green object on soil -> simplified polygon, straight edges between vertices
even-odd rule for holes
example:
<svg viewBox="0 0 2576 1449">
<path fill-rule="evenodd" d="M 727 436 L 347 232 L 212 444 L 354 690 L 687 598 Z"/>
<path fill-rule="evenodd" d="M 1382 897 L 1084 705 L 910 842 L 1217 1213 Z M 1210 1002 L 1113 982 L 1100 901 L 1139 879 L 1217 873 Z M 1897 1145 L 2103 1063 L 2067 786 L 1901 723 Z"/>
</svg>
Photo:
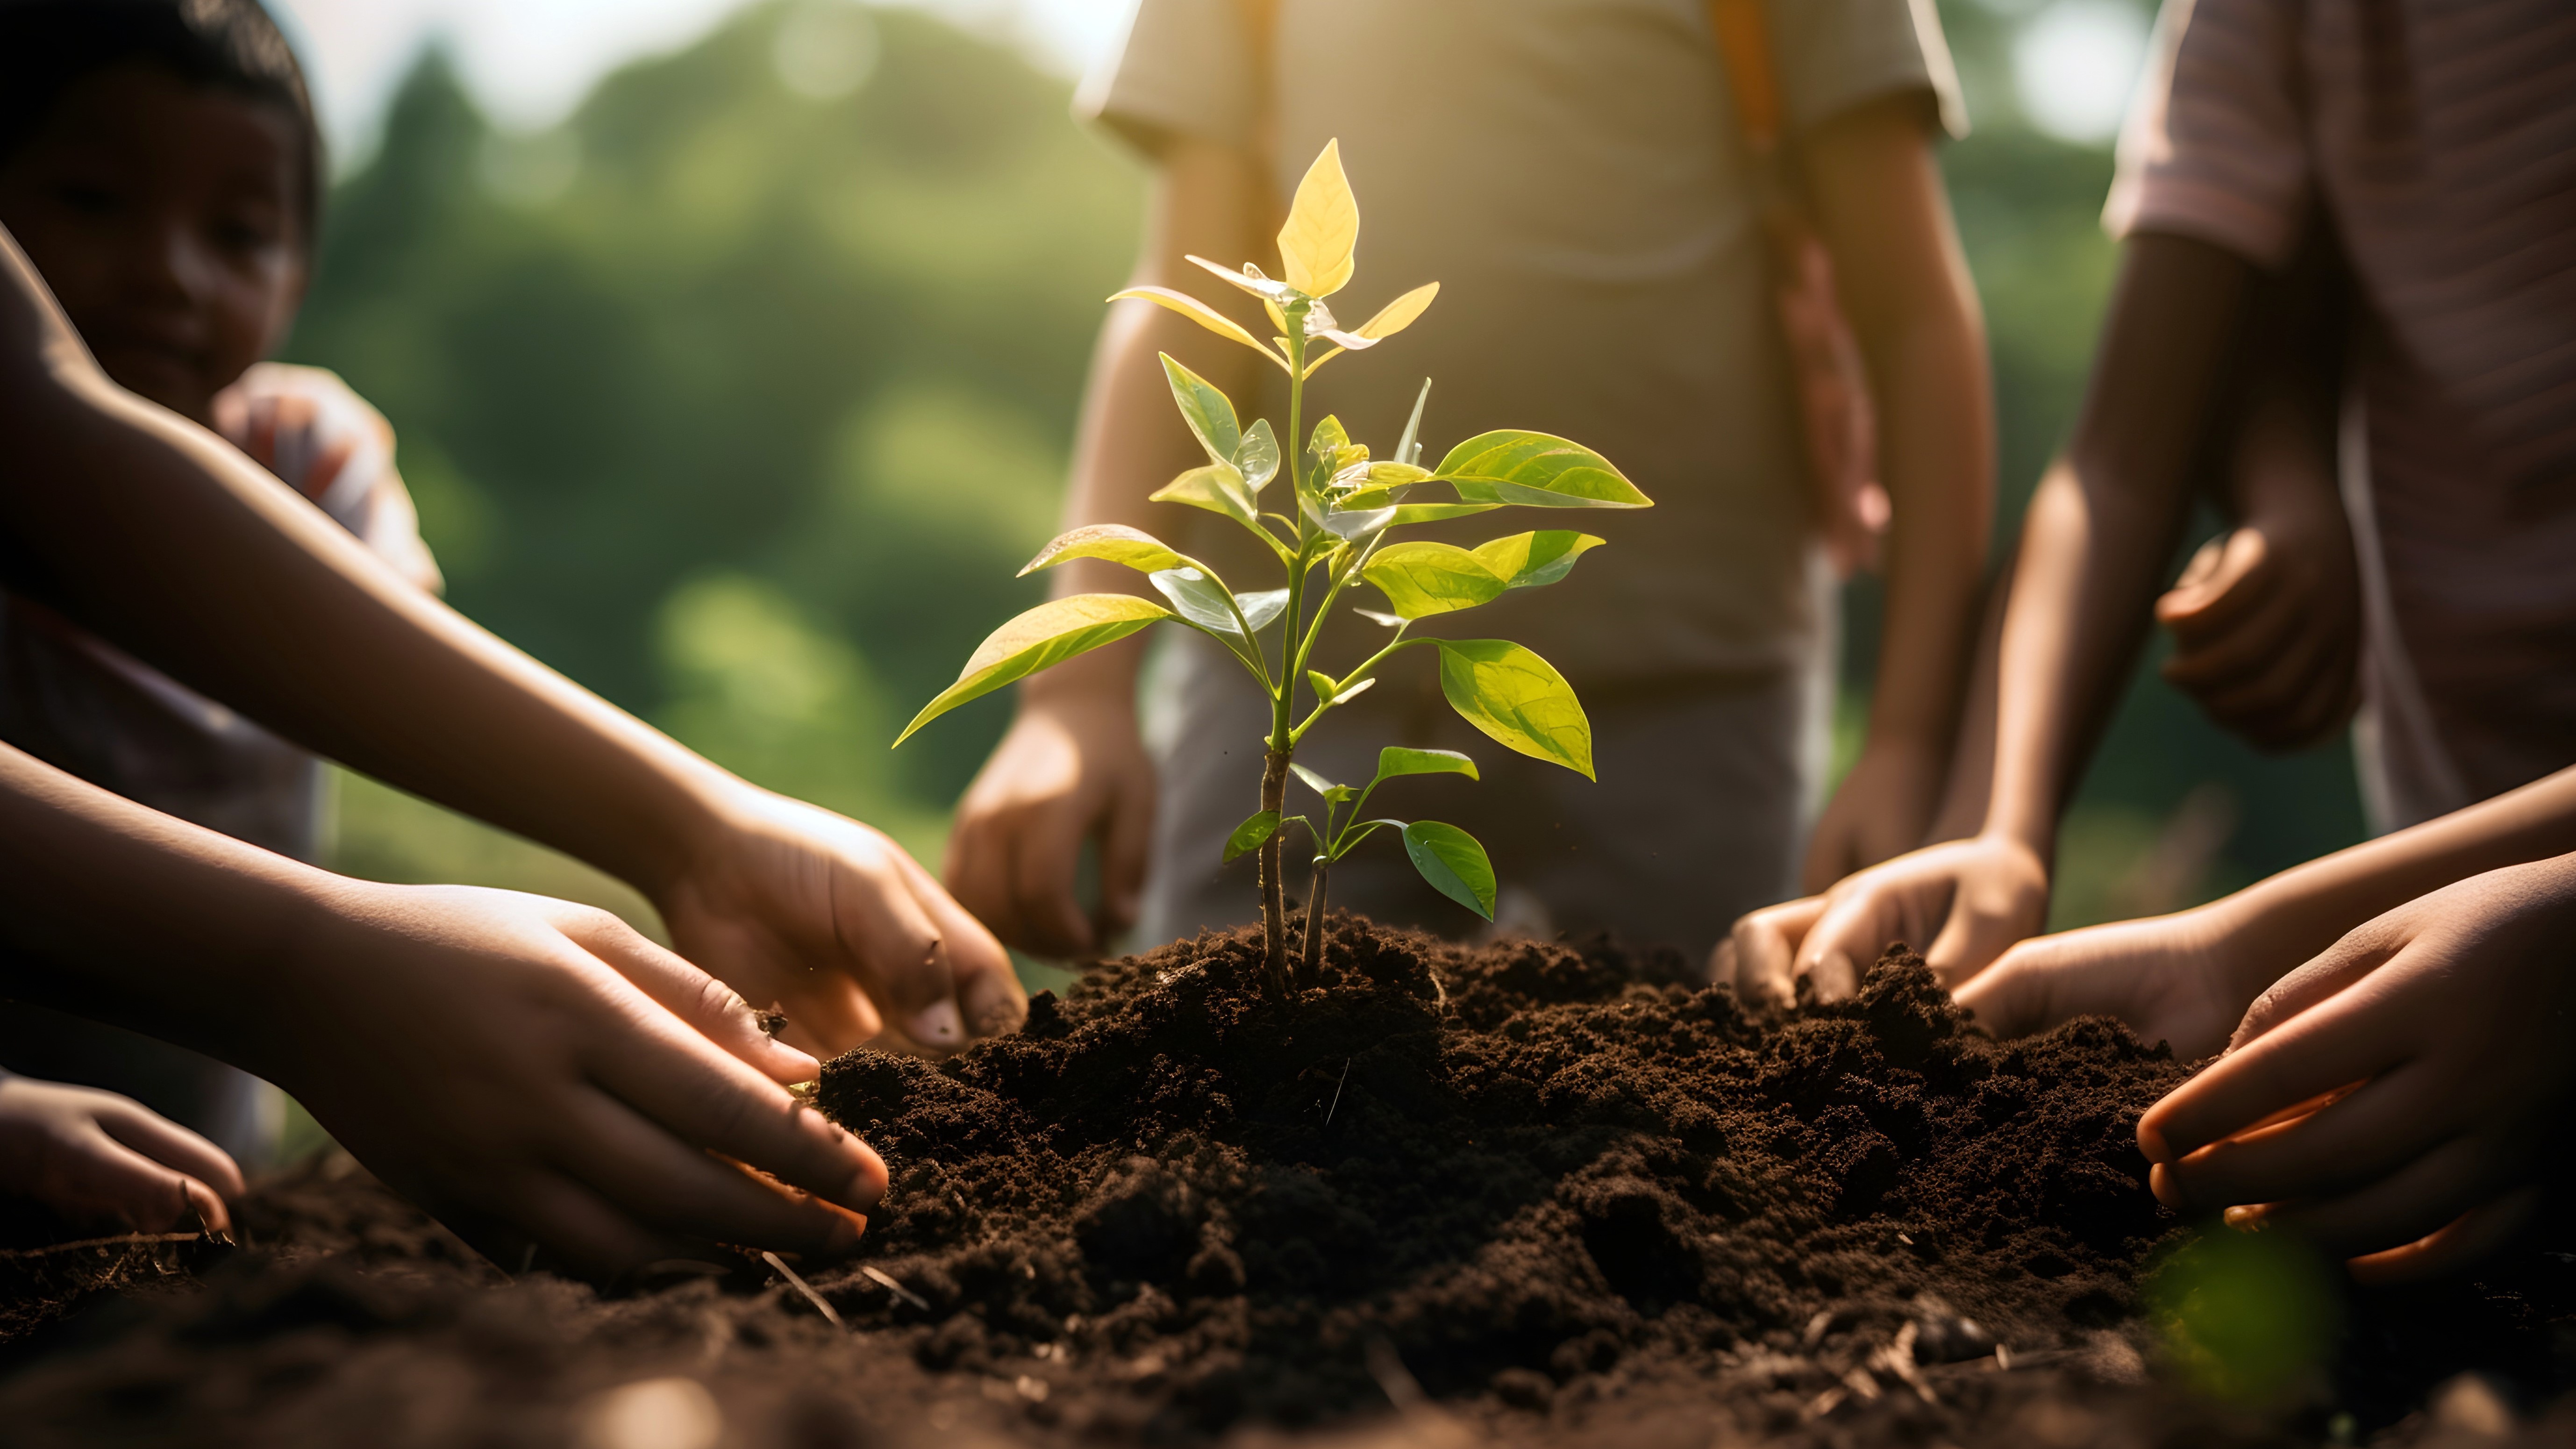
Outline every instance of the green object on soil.
<svg viewBox="0 0 2576 1449">
<path fill-rule="evenodd" d="M 1285 588 L 1237 593 L 1211 568 L 1133 527 L 1082 526 L 1047 544 L 1022 573 L 1086 557 L 1141 571 L 1170 609 L 1121 593 L 1060 598 L 1009 621 L 977 650 L 957 681 L 920 712 L 896 743 L 952 708 L 1159 621 L 1173 620 L 1221 642 L 1265 692 L 1271 706 L 1258 811 L 1228 838 L 1225 860 L 1258 851 L 1267 988 L 1276 997 L 1290 989 L 1281 853 L 1288 826 L 1301 826 L 1314 846 L 1302 969 L 1310 985 L 1319 968 L 1329 867 L 1385 825 L 1398 830 L 1410 860 L 1433 888 L 1490 921 L 1497 887 L 1484 847 L 1454 825 L 1364 817 L 1368 797 L 1384 781 L 1411 774 L 1477 772 L 1462 754 L 1389 748 L 1366 787 L 1337 786 L 1293 765 L 1296 747 L 1324 715 L 1374 684 L 1376 668 L 1409 647 L 1437 645 L 1443 694 L 1460 715 L 1506 748 L 1594 776 L 1590 724 L 1566 679 L 1535 653 L 1510 641 L 1407 638 L 1415 621 L 1479 607 L 1516 590 L 1556 584 L 1600 538 L 1573 530 L 1537 530 L 1497 538 L 1473 549 L 1432 541 L 1389 542 L 1395 529 L 1476 515 L 1502 506 L 1642 509 L 1652 502 L 1600 454 L 1563 439 L 1524 430 L 1490 430 L 1456 445 L 1434 469 L 1421 466 L 1420 426 L 1430 386 L 1427 380 L 1391 458 L 1375 459 L 1329 415 L 1314 425 L 1302 454 L 1283 461 L 1281 441 L 1301 436 L 1304 383 L 1341 352 L 1370 347 L 1411 325 L 1438 295 L 1436 282 L 1404 294 L 1357 328 L 1344 329 L 1324 300 L 1351 281 L 1360 218 L 1334 143 L 1328 143 L 1301 183 L 1279 236 L 1286 279 L 1189 260 L 1259 300 L 1279 334 L 1269 344 L 1200 300 L 1166 287 L 1134 287 L 1111 298 L 1149 300 L 1257 353 L 1289 377 L 1287 425 L 1242 421 L 1224 391 L 1168 356 L 1161 359 L 1178 411 L 1209 458 L 1151 496 L 1223 515 L 1259 538 L 1284 569 Z M 1339 678 L 1308 666 L 1326 617 L 1354 579 L 1383 593 L 1392 613 L 1358 612 L 1395 629 L 1385 646 Z M 1324 797 L 1319 816 L 1287 814 L 1284 793 L 1293 773 Z M 1408 501 L 1409 495 L 1438 484 L 1454 499 Z M 1262 496 L 1285 470 L 1290 497 Z M 1314 698 L 1301 718 L 1300 683 Z"/>
<path fill-rule="evenodd" d="M 2170 1360 L 2186 1383 L 2200 1393 L 2232 1403 L 2263 1406 L 2303 1388 L 2330 1361 L 2341 1325 L 2336 1265 L 2293 1231 L 2277 1226 L 2247 1233 L 2214 1225 L 2157 1266 L 2147 1286 L 2149 1300 Z"/>
</svg>

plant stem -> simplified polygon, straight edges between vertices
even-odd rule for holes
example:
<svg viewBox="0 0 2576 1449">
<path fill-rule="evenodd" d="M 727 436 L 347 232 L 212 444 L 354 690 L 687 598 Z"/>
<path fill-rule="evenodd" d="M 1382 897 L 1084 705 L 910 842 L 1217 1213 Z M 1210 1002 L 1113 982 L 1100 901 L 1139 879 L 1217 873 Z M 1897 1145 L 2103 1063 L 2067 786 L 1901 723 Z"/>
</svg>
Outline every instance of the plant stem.
<svg viewBox="0 0 2576 1449">
<path fill-rule="evenodd" d="M 1258 850 L 1264 931 L 1266 987 L 1275 1000 L 1287 1001 L 1291 990 L 1285 934 L 1285 910 L 1282 874 L 1281 837 L 1286 833 L 1284 829 L 1274 831 Z M 1267 751 L 1261 793 L 1261 809 L 1268 811 L 1282 811 L 1290 760 L 1288 752 L 1275 749 Z"/>
<path fill-rule="evenodd" d="M 1307 905 L 1301 981 L 1310 986 L 1319 982 L 1324 926 L 1324 917 L 1330 856 L 1319 851 L 1313 867 L 1310 896 Z"/>
</svg>

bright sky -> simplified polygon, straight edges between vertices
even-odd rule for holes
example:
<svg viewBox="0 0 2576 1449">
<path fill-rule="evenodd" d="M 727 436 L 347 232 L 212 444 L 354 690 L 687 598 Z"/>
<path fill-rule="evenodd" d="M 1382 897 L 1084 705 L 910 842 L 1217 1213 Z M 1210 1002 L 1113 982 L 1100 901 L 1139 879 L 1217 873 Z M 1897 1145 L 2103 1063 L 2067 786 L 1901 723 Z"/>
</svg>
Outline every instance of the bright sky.
<svg viewBox="0 0 2576 1449">
<path fill-rule="evenodd" d="M 536 129 L 557 120 L 606 72 L 637 56 L 680 47 L 703 33 L 744 0 L 269 0 L 293 30 L 310 66 L 335 149 L 345 161 L 366 150 L 385 99 L 427 39 L 444 34 L 457 51 L 469 82 L 497 118 L 518 129 Z M 2106 140 L 2116 128 L 2145 55 L 2145 24 L 2138 9 L 2122 0 L 1985 0 L 1986 5 L 2023 23 L 2015 50 L 2015 80 L 2023 110 L 2040 128 L 2073 140 Z M 984 31 L 1012 36 L 1049 68 L 1075 75 L 1115 42 L 1132 0 L 908 0 Z"/>
<path fill-rule="evenodd" d="M 559 120 L 604 73 L 637 56 L 681 47 L 709 29 L 743 0 L 268 0 L 292 32 L 309 67 L 335 148 L 346 159 L 366 147 L 387 96 L 428 39 L 444 34 L 455 49 L 470 83 L 496 118 L 526 130 Z M 1115 41 L 1131 0 L 913 0 L 980 30 L 1014 36 L 1048 67 L 1072 75 Z"/>
</svg>

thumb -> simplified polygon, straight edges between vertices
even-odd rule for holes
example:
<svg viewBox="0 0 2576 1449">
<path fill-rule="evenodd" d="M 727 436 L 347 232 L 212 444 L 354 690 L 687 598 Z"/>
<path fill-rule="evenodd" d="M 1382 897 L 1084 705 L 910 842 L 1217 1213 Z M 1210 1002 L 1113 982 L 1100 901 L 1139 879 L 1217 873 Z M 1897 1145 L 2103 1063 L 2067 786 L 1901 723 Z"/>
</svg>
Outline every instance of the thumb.
<svg viewBox="0 0 2576 1449">
<path fill-rule="evenodd" d="M 2014 947 L 1989 968 L 1975 975 L 1955 992 L 1956 1003 L 1996 1038 L 2007 1039 L 2031 1034 L 2055 1024 L 2062 1014 L 2052 1009 L 2059 972 L 2037 957 L 2030 942 Z"/>
</svg>

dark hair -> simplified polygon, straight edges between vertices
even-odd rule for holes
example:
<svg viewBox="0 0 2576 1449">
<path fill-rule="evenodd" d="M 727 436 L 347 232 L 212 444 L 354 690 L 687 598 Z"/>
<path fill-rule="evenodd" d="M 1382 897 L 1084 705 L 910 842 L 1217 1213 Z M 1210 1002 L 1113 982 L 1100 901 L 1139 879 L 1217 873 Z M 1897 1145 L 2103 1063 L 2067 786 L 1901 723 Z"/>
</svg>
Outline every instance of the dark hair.
<svg viewBox="0 0 2576 1449">
<path fill-rule="evenodd" d="M 321 136 L 301 68 L 283 33 L 258 0 L 0 0 L 0 161 L 14 154 L 44 126 L 66 88 L 103 69 L 138 59 L 164 67 L 189 84 L 231 92 L 282 110 L 294 123 L 302 161 L 298 209 L 304 246 L 311 248 L 318 222 L 324 159 Z"/>
</svg>

